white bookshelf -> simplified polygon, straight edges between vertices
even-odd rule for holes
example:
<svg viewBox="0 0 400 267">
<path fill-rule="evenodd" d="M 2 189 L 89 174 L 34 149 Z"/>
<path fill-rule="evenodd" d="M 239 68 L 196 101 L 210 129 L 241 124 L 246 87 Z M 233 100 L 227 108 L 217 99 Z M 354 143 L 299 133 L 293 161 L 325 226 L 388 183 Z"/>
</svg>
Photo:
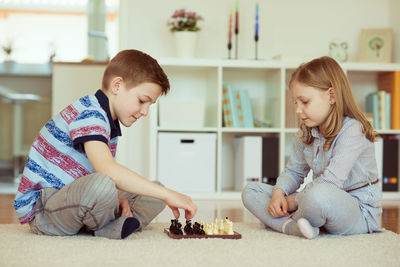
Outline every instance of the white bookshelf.
<svg viewBox="0 0 400 267">
<path fill-rule="evenodd" d="M 273 135 L 279 137 L 279 171 L 283 171 L 290 149 L 294 134 L 299 130 L 295 128 L 285 128 L 285 91 L 292 72 L 298 67 L 301 62 L 238 60 L 196 59 L 182 59 L 170 58 L 158 60 L 170 79 L 171 91 L 165 98 L 184 101 L 188 99 L 201 99 L 206 102 L 204 127 L 160 127 L 158 123 L 158 105 L 154 105 L 150 114 L 150 177 L 157 177 L 157 137 L 159 132 L 195 132 L 204 133 L 209 132 L 217 134 L 216 159 L 216 171 L 215 192 L 204 194 L 189 194 L 196 199 L 240 199 L 240 192 L 233 190 L 234 175 L 233 170 L 234 159 L 233 154 L 233 141 L 235 136 L 252 135 L 260 135 L 264 136 Z M 235 89 L 247 89 L 251 100 L 254 116 L 262 120 L 269 120 L 273 125 L 269 128 L 228 128 L 222 127 L 222 86 L 225 82 L 230 84 Z M 380 72 L 400 70 L 400 64 L 358 63 L 349 62 L 341 64 L 348 76 L 358 104 L 363 110 L 365 106 L 365 96 L 371 92 L 377 90 L 377 74 Z M 384 192 L 383 199 L 400 199 L 400 192 L 388 193 Z M 378 134 L 400 134 L 400 130 L 379 130 Z"/>
</svg>

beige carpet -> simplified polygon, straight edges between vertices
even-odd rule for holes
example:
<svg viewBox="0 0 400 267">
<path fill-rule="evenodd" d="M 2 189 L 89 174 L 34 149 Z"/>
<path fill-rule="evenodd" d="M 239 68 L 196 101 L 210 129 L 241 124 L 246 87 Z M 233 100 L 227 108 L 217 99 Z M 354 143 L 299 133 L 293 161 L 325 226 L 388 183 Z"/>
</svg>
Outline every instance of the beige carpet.
<svg viewBox="0 0 400 267">
<path fill-rule="evenodd" d="M 242 234 L 242 239 L 238 240 L 204 239 L 178 240 L 171 239 L 162 231 L 168 224 L 153 223 L 145 231 L 131 235 L 127 240 L 111 240 L 83 235 L 71 237 L 56 237 L 40 236 L 30 233 L 28 226 L 15 225 L 0 225 L 0 266 L 110 266 L 221 266 L 225 267 L 234 266 L 372 266 L 400 266 L 400 235 L 387 231 L 383 233 L 342 237 L 323 235 L 313 241 L 281 234 L 260 228 L 258 224 L 250 223 L 234 223 L 234 230 Z"/>
</svg>

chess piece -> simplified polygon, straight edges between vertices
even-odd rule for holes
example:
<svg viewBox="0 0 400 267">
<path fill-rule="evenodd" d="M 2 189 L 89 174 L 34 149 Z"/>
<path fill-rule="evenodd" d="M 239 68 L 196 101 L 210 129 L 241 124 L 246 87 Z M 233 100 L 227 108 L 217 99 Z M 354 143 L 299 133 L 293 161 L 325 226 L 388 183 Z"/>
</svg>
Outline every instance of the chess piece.
<svg viewBox="0 0 400 267">
<path fill-rule="evenodd" d="M 219 234 L 218 223 L 216 222 L 213 226 L 213 235 L 218 235 Z"/>
<path fill-rule="evenodd" d="M 193 233 L 193 229 L 191 225 L 191 220 L 186 220 L 186 224 L 184 228 L 184 232 L 188 235 L 192 235 Z"/>
<path fill-rule="evenodd" d="M 218 228 L 219 234 L 224 234 L 224 224 L 222 218 L 220 221 L 219 230 Z"/>
<path fill-rule="evenodd" d="M 169 229 L 171 233 L 178 235 L 183 235 L 182 228 L 181 230 L 182 225 L 176 218 L 175 220 L 171 220 L 171 225 Z"/>
<path fill-rule="evenodd" d="M 226 218 L 226 225 L 224 231 L 227 235 L 234 235 L 233 228 L 233 222 L 231 221 Z"/>
</svg>

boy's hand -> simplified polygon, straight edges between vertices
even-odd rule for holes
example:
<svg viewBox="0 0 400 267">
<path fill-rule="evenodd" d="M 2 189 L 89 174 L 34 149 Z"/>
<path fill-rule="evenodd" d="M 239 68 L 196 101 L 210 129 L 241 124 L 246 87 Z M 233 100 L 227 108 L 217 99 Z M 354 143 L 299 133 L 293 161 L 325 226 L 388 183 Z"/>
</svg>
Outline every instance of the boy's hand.
<svg viewBox="0 0 400 267">
<path fill-rule="evenodd" d="M 271 200 L 268 207 L 268 212 L 275 218 L 277 218 L 282 217 L 287 215 L 288 208 L 288 204 L 286 198 L 285 199 L 285 194 L 281 189 L 277 189 L 273 191 Z"/>
<path fill-rule="evenodd" d="M 166 199 L 165 198 L 165 203 L 170 207 L 176 219 L 178 219 L 180 215 L 179 208 L 184 209 L 185 211 L 185 216 L 186 220 L 189 220 L 193 218 L 197 211 L 197 206 L 193 203 L 191 198 L 190 197 L 172 190 L 168 190 L 168 195 Z"/>
<path fill-rule="evenodd" d="M 121 198 L 118 197 L 120 210 L 121 216 L 127 216 L 132 217 L 133 215 L 130 208 L 129 203 L 127 199 Z"/>
<path fill-rule="evenodd" d="M 295 195 L 288 195 L 290 196 L 285 197 L 288 204 L 288 212 L 292 212 L 297 210 L 297 204 L 295 200 Z"/>
</svg>

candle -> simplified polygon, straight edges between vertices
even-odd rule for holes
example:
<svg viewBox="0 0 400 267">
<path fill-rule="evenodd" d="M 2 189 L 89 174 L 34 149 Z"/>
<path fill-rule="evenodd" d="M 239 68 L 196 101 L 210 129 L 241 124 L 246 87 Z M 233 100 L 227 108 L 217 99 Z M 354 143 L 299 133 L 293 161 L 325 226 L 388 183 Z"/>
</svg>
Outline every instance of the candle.
<svg viewBox="0 0 400 267">
<path fill-rule="evenodd" d="M 256 41 L 258 41 L 259 31 L 259 5 L 257 2 L 256 7 L 255 23 L 255 37 Z"/>
<path fill-rule="evenodd" d="M 230 12 L 229 21 L 229 25 L 228 44 L 231 44 L 232 42 L 232 21 L 233 11 L 231 8 Z"/>
<path fill-rule="evenodd" d="M 235 34 L 238 34 L 239 32 L 239 13 L 238 15 L 239 9 L 239 0 L 236 0 L 236 6 L 235 19 L 236 17 L 235 22 Z"/>
</svg>

